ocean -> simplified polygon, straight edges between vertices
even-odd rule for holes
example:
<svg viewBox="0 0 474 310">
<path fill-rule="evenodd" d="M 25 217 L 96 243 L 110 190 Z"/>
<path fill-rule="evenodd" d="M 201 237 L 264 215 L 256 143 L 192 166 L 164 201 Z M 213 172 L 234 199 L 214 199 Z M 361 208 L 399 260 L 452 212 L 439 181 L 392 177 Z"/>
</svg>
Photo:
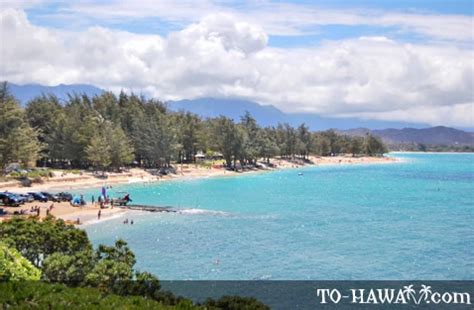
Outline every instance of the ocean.
<svg viewBox="0 0 474 310">
<path fill-rule="evenodd" d="M 109 192 L 116 197 L 125 192 L 129 192 L 135 204 L 167 205 L 182 209 L 181 213 L 128 212 L 119 217 L 83 226 L 94 244 L 111 244 L 120 237 L 126 241 L 137 256 L 137 269 L 151 272 L 165 280 L 391 280 L 424 279 L 429 280 L 474 279 L 474 154 L 437 154 L 391 153 L 401 162 L 389 164 L 343 165 L 317 166 L 227 177 L 116 185 Z M 91 195 L 101 193 L 99 188 L 79 191 L 89 200 Z M 133 225 L 122 223 L 125 218 L 135 221 Z"/>
</svg>

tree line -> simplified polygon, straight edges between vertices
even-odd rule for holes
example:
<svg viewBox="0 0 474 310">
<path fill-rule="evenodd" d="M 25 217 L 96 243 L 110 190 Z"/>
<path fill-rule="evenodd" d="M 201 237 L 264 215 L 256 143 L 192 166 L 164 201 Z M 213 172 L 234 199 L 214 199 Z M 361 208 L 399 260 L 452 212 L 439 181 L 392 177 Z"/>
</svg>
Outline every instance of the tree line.
<svg viewBox="0 0 474 310">
<path fill-rule="evenodd" d="M 238 162 L 243 165 L 253 165 L 260 159 L 268 160 L 273 157 L 279 156 L 290 159 L 299 158 L 305 160 L 310 154 L 324 156 L 346 153 L 357 155 L 379 156 L 387 151 L 384 145 L 379 139 L 369 135 L 365 137 L 351 137 L 339 134 L 335 131 L 311 132 L 304 123 L 295 128 L 286 123 L 273 127 L 260 127 L 248 111 L 238 122 L 223 116 L 205 119 L 186 111 L 174 112 L 169 110 L 165 104 L 157 100 L 122 92 L 117 96 L 110 92 L 92 97 L 85 95 L 72 94 L 64 103 L 52 95 L 43 95 L 30 100 L 24 109 L 8 91 L 8 86 L 5 81 L 0 88 L 0 164 L 4 167 L 11 162 L 19 162 L 26 166 L 34 164 L 57 167 L 65 165 L 77 168 L 115 169 L 134 163 L 143 167 L 168 167 L 173 162 L 194 162 L 197 151 L 202 151 L 209 155 L 220 153 L 229 167 L 235 167 Z"/>
</svg>

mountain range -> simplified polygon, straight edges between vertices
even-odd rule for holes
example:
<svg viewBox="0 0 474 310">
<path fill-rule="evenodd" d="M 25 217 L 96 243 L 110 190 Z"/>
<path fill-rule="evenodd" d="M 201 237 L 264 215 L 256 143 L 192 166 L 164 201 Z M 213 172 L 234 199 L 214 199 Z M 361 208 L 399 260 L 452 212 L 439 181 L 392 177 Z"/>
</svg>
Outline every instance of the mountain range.
<svg viewBox="0 0 474 310">
<path fill-rule="evenodd" d="M 297 126 L 302 123 L 306 123 L 312 130 L 324 130 L 332 128 L 349 135 L 364 135 L 369 132 L 381 138 L 389 145 L 402 144 L 416 144 L 462 146 L 474 146 L 474 133 L 442 126 L 429 127 L 425 124 L 371 120 L 365 120 L 354 118 L 344 118 L 324 117 L 309 113 L 286 113 L 271 105 L 264 105 L 251 101 L 238 99 L 200 98 L 166 102 L 169 109 L 175 111 L 185 110 L 205 118 L 210 117 L 216 117 L 222 115 L 237 120 L 248 110 L 261 126 L 274 126 L 280 123 L 288 123 L 293 126 Z M 95 86 L 84 84 L 46 86 L 35 84 L 20 85 L 9 83 L 9 91 L 24 105 L 30 100 L 42 94 L 54 94 L 62 101 L 68 100 L 68 94 L 85 94 L 89 96 L 99 95 L 105 91 Z"/>
<path fill-rule="evenodd" d="M 380 138 L 387 144 L 392 146 L 397 145 L 424 144 L 422 145 L 440 145 L 458 147 L 467 146 L 474 147 L 474 133 L 443 126 L 432 127 L 419 129 L 413 128 L 393 129 L 393 128 L 378 130 L 373 130 L 366 128 L 360 128 L 345 130 L 337 130 L 341 133 L 352 136 L 364 136 L 369 133 Z"/>
</svg>

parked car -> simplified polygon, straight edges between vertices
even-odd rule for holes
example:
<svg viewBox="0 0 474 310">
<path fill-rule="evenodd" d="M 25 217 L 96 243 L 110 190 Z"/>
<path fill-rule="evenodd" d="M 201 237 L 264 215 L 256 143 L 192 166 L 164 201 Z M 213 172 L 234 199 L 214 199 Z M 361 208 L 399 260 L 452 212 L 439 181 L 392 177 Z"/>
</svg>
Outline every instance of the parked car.
<svg viewBox="0 0 474 310">
<path fill-rule="evenodd" d="M 35 200 L 33 196 L 29 194 L 20 194 L 18 195 L 24 198 L 25 198 L 26 202 L 33 202 Z"/>
<path fill-rule="evenodd" d="M 47 202 L 48 200 L 48 198 L 41 193 L 39 192 L 29 192 L 28 194 L 32 196 L 33 196 L 34 200 L 42 202 Z"/>
<path fill-rule="evenodd" d="M 71 201 L 73 198 L 72 194 L 65 192 L 61 192 L 57 194 L 57 195 L 61 201 Z"/>
<path fill-rule="evenodd" d="M 16 199 L 21 203 L 19 204 L 23 204 L 27 202 L 27 199 L 19 194 L 11 193 L 10 192 L 10 197 L 12 197 Z"/>
<path fill-rule="evenodd" d="M 41 192 L 41 194 L 42 194 L 49 200 L 55 202 L 59 202 L 61 201 L 60 197 L 56 194 L 54 194 L 46 192 Z"/>
<path fill-rule="evenodd" d="M 9 206 L 20 206 L 20 205 L 25 202 L 17 196 L 13 194 L 7 192 L 4 192 L 0 193 L 0 200 L 4 205 Z"/>
</svg>

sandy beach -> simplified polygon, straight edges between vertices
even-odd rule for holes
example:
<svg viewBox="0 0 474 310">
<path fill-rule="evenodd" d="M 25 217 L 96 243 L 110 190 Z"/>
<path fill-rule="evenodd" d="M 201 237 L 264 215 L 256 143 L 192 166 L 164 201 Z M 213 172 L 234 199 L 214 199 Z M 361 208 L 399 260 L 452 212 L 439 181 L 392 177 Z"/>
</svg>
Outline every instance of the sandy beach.
<svg viewBox="0 0 474 310">
<path fill-rule="evenodd" d="M 206 167 L 202 165 L 188 164 L 176 165 L 176 174 L 171 174 L 164 176 L 156 176 L 143 169 L 134 168 L 124 173 L 107 173 L 107 179 L 99 178 L 91 173 L 83 172 L 79 174 L 65 173 L 60 170 L 53 171 L 54 177 L 48 178 L 42 183 L 34 183 L 29 187 L 23 187 L 19 181 L 0 182 L 0 191 L 7 191 L 17 193 L 24 193 L 34 191 L 47 191 L 56 192 L 84 188 L 107 186 L 115 184 L 122 184 L 144 182 L 159 182 L 168 180 L 179 179 L 206 178 L 220 176 L 233 176 L 250 173 L 257 173 L 279 169 L 291 169 L 311 165 L 341 165 L 394 163 L 396 159 L 388 157 L 356 157 L 346 156 L 324 157 L 312 157 L 308 157 L 312 164 L 276 158 L 271 161 L 275 166 L 274 168 L 247 170 L 243 172 L 229 171 L 219 167 Z M 36 215 L 36 211 L 30 213 L 31 208 L 36 206 L 40 208 L 40 218 L 45 217 L 49 208 L 53 205 L 48 214 L 75 224 L 79 218 L 80 224 L 98 220 L 98 213 L 101 209 L 101 221 L 128 211 L 117 207 L 100 209 L 97 204 L 88 204 L 82 207 L 74 207 L 68 202 L 39 202 L 35 201 L 18 207 L 2 207 L 8 214 L 0 217 L 0 221 L 10 218 L 14 212 L 20 212 L 24 209 L 25 216 Z"/>
<path fill-rule="evenodd" d="M 57 218 L 60 218 L 71 224 L 77 224 L 81 225 L 96 220 L 105 220 L 121 213 L 127 212 L 126 210 L 118 208 L 104 208 L 100 209 L 98 205 L 94 204 L 90 204 L 80 207 L 74 207 L 68 202 L 43 202 L 33 201 L 35 202 L 26 203 L 18 207 L 10 207 L 2 206 L 2 208 L 9 214 L 5 216 L 0 216 L 0 221 L 7 219 L 14 215 L 14 213 L 19 213 L 23 212 L 23 216 L 37 216 L 37 212 L 31 209 L 35 207 L 39 207 L 39 218 L 44 218 L 49 214 Z M 98 217 L 99 209 L 101 213 L 100 219 Z"/>
</svg>

